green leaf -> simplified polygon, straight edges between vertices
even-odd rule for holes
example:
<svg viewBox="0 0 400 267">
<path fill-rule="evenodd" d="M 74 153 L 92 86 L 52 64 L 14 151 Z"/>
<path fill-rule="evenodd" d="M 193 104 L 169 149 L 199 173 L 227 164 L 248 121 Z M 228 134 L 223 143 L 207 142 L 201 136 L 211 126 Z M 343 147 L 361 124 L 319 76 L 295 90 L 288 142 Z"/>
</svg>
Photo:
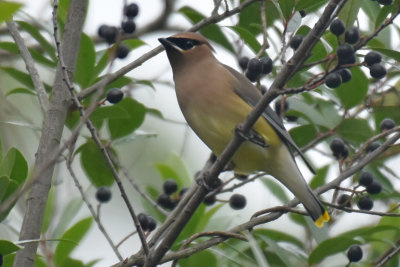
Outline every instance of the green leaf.
<svg viewBox="0 0 400 267">
<path fill-rule="evenodd" d="M 208 24 L 210 25 L 206 26 L 200 30 L 200 33 L 204 35 L 207 38 L 219 44 L 231 52 L 235 52 L 230 42 L 223 33 L 217 24 Z M 185 6 L 181 8 L 177 11 L 179 12 L 186 16 L 193 24 L 200 22 L 201 20 L 205 18 L 205 16 L 191 7 L 189 6 Z"/>
<path fill-rule="evenodd" d="M 93 77 L 93 72 L 95 65 L 95 53 L 94 44 L 90 37 L 83 33 L 81 37 L 80 47 L 79 51 L 77 64 L 74 78 L 77 83 L 82 87 L 80 88 L 86 88 L 89 84 Z"/>
<path fill-rule="evenodd" d="M 90 139 L 78 149 L 81 154 L 80 158 L 81 164 L 85 172 L 92 184 L 98 187 L 105 186 L 109 186 L 113 184 L 114 178 L 112 173 L 104 158 L 103 154 L 95 142 Z"/>
<path fill-rule="evenodd" d="M 53 214 L 55 210 L 54 188 L 55 187 L 51 187 L 47 200 L 46 205 L 45 212 L 43 220 L 42 228 L 41 233 L 45 233 L 48 229 L 51 223 L 53 218 Z"/>
<path fill-rule="evenodd" d="M 25 94 L 32 95 L 36 96 L 36 95 L 35 91 L 30 90 L 30 89 L 19 87 L 14 89 L 13 89 L 8 92 L 7 92 L 6 96 L 9 96 L 15 94 Z"/>
<path fill-rule="evenodd" d="M 296 5 L 295 8 L 295 9 L 299 11 L 301 10 L 305 10 L 309 13 L 318 9 L 326 3 L 329 1 L 327 0 L 299 0 Z"/>
<path fill-rule="evenodd" d="M 308 63 L 320 60 L 326 57 L 327 56 L 327 52 L 323 43 L 319 40 L 314 47 L 311 52 L 311 56 L 307 59 L 306 63 Z M 304 38 L 311 30 L 311 28 L 307 26 L 304 25 L 300 27 L 296 33 L 298 35 L 302 35 Z"/>
<path fill-rule="evenodd" d="M 270 250 L 279 257 L 280 260 L 287 266 L 306 266 L 306 261 L 304 257 L 301 257 L 290 250 L 283 248 L 278 242 L 280 241 L 276 241 L 264 235 L 259 237 L 268 245 L 267 249 Z"/>
<path fill-rule="evenodd" d="M 34 89 L 34 86 L 30 76 L 26 73 L 10 67 L 0 67 L 0 71 L 1 70 L 5 72 L 12 77 L 22 84 L 30 89 Z"/>
<path fill-rule="evenodd" d="M 61 236 L 64 232 L 67 227 L 75 217 L 78 213 L 83 204 L 83 201 L 81 197 L 76 197 L 71 199 L 63 210 L 60 217 L 58 222 L 54 231 L 54 236 Z"/>
<path fill-rule="evenodd" d="M 57 66 L 57 62 L 53 61 L 50 59 L 44 56 L 42 52 L 37 51 L 37 50 L 32 48 L 28 48 L 28 49 L 31 54 L 31 55 L 36 62 L 48 67 L 54 68 Z"/>
<path fill-rule="evenodd" d="M 348 82 L 343 84 L 334 90 L 334 91 L 339 98 L 341 102 L 346 109 L 349 109 L 357 105 L 363 101 L 367 93 L 369 84 L 368 80 L 366 76 L 363 71 L 359 68 L 351 68 L 352 75 L 352 79 Z"/>
<path fill-rule="evenodd" d="M 147 43 L 139 39 L 128 39 L 130 40 L 125 40 L 121 42 L 129 47 L 132 51 L 133 50 L 144 45 L 147 45 Z"/>
<path fill-rule="evenodd" d="M 19 50 L 17 45 L 13 42 L 0 42 L 0 49 L 2 49 L 14 54 L 19 54 Z"/>
<path fill-rule="evenodd" d="M 232 29 L 235 32 L 240 36 L 240 40 L 241 38 L 252 50 L 255 54 L 257 54 L 261 48 L 261 45 L 256 38 L 251 32 L 244 28 L 237 26 L 229 26 L 228 28 Z"/>
<path fill-rule="evenodd" d="M 0 24 L 5 21 L 10 20 L 8 19 L 12 18 L 13 14 L 19 10 L 23 5 L 20 3 L 5 1 L 0 1 Z"/>
<path fill-rule="evenodd" d="M 239 13 L 239 21 L 238 26 L 242 28 L 246 29 L 251 32 L 254 36 L 257 36 L 260 32 L 261 34 L 261 27 L 260 4 L 256 2 L 248 6 Z M 273 19 L 279 18 L 279 14 L 277 9 L 276 8 L 271 2 L 267 1 L 266 0 L 266 5 L 267 7 L 267 5 L 273 9 L 276 13 L 272 13 L 276 17 Z M 271 17 L 267 15 L 267 25 L 273 25 L 270 23 Z M 266 13 L 269 14 L 268 13 L 270 9 L 266 7 Z"/>
<path fill-rule="evenodd" d="M 381 8 L 377 1 L 362 1 L 362 5 L 361 7 L 373 24 L 375 22 L 379 12 Z"/>
<path fill-rule="evenodd" d="M 146 107 L 142 104 L 131 98 L 126 97 L 122 101 L 115 105 L 122 109 L 124 109 L 128 116 L 127 118 L 109 118 L 108 126 L 112 139 L 120 138 L 130 134 L 138 128 L 140 127 L 144 120 L 146 112 Z"/>
<path fill-rule="evenodd" d="M 111 106 L 99 107 L 91 114 L 90 118 L 94 125 L 99 129 L 105 119 L 113 119 L 111 118 L 118 119 L 129 119 L 129 114 L 122 108 L 121 108 L 117 105 L 113 105 Z"/>
<path fill-rule="evenodd" d="M 40 45 L 42 49 L 44 49 L 54 62 L 58 62 L 58 60 L 55 51 L 55 47 L 49 42 L 47 40 L 40 32 L 37 27 L 30 24 L 24 21 L 16 21 L 22 29 L 29 33 Z"/>
<path fill-rule="evenodd" d="M 291 17 L 292 16 L 295 4 L 295 1 L 293 0 L 286 0 L 284 1 L 280 1 L 278 2 L 281 9 L 282 13 L 283 14 L 286 21 L 288 21 Z"/>
<path fill-rule="evenodd" d="M 361 242 L 356 240 L 355 239 L 342 236 L 338 236 L 340 237 L 331 238 L 324 241 L 317 246 L 311 253 L 308 259 L 308 263 L 311 265 L 319 263 L 321 261 L 331 255 L 341 252 L 345 252 L 351 245 L 356 244 L 361 244 Z"/>
<path fill-rule="evenodd" d="M 9 183 L 10 183 L 10 179 L 6 176 L 1 176 L 0 179 L 0 201 L 3 200 L 4 195 L 6 194 Z"/>
<path fill-rule="evenodd" d="M 346 119 L 342 121 L 337 130 L 340 136 L 341 136 L 346 140 L 353 143 L 358 144 L 359 144 L 363 143 L 373 135 L 373 132 L 369 125 L 367 120 L 361 119 L 356 119 L 350 118 L 352 119 Z"/>
<path fill-rule="evenodd" d="M 135 82 L 136 84 L 140 84 L 148 86 L 155 90 L 156 89 L 152 82 L 149 80 L 136 80 Z"/>
<path fill-rule="evenodd" d="M 168 177 L 175 179 L 179 186 L 180 187 L 189 185 L 193 182 L 193 178 L 189 171 L 187 166 L 180 155 L 174 152 L 170 152 L 167 156 L 164 162 L 154 164 L 164 179 L 168 179 Z"/>
<path fill-rule="evenodd" d="M 93 219 L 94 218 L 90 217 L 82 220 L 78 222 L 66 231 L 61 238 L 62 239 L 57 246 L 54 255 L 54 261 L 57 266 L 64 266 L 64 261 L 68 259 L 71 253 L 87 233 L 91 226 Z"/>
<path fill-rule="evenodd" d="M 387 6 L 382 6 L 384 7 L 379 6 L 379 12 L 377 17 L 375 21 L 375 29 L 378 29 L 381 25 L 386 19 L 389 14 L 392 10 L 390 5 L 385 5 Z"/>
<path fill-rule="evenodd" d="M 269 178 L 265 178 L 263 177 L 260 179 L 273 195 L 277 197 L 278 199 L 284 203 L 285 203 L 290 200 L 289 199 L 285 191 L 280 183 L 274 182 L 276 181 Z"/>
<path fill-rule="evenodd" d="M 92 72 L 93 76 L 92 74 L 94 80 L 90 82 L 92 83 L 91 84 L 95 81 L 96 81 L 98 77 L 104 69 L 105 69 L 109 62 L 109 51 L 110 50 L 106 49 L 98 52 L 96 52 L 96 57 L 100 57 L 99 58 L 96 62 L 96 64 Z"/>
<path fill-rule="evenodd" d="M 329 168 L 329 165 L 326 165 L 320 168 L 316 171 L 316 174 L 312 179 L 310 183 L 310 187 L 313 189 L 315 189 L 325 184 L 325 182 Z"/>
<path fill-rule="evenodd" d="M 204 250 L 204 251 L 199 252 L 192 255 L 187 258 L 180 259 L 179 262 L 179 266 L 186 267 L 197 267 L 214 266 L 218 266 L 217 261 L 216 255 L 208 250 Z"/>
<path fill-rule="evenodd" d="M 283 242 L 290 243 L 301 248 L 305 247 L 304 246 L 303 242 L 295 237 L 287 233 L 276 230 L 268 229 L 257 229 L 255 230 L 254 231 L 254 235 L 257 236 L 263 237 L 267 237 L 277 242 Z"/>
<path fill-rule="evenodd" d="M 11 148 L 7 153 L 6 155 L 2 160 L 0 164 L 0 175 L 9 177 L 20 185 L 22 185 L 26 179 L 27 178 L 28 168 L 27 162 L 22 154 L 19 150 L 15 148 Z"/>
<path fill-rule="evenodd" d="M 339 19 L 342 20 L 346 27 L 347 28 L 353 25 L 356 19 L 360 9 L 361 8 L 362 0 L 348 0 L 345 4 L 338 16 Z"/>
<path fill-rule="evenodd" d="M 316 130 L 314 125 L 310 124 L 307 124 L 296 127 L 290 129 L 289 132 L 291 136 L 295 142 L 299 147 L 302 147 L 306 145 L 312 141 L 313 139 L 317 137 L 317 130 Z"/>
<path fill-rule="evenodd" d="M 9 241 L 5 240 L 0 240 L 0 254 L 3 255 L 11 254 L 12 253 L 19 250 L 20 248 L 20 247 Z"/>
</svg>

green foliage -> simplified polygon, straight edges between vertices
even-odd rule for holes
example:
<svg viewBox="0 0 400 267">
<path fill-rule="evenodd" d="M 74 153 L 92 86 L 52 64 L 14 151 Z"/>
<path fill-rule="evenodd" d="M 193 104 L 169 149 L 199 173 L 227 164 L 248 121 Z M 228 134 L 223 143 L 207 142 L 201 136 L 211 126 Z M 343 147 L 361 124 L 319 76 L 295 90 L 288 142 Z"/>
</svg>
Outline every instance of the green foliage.
<svg viewBox="0 0 400 267">
<path fill-rule="evenodd" d="M 68 264 L 70 264 L 72 259 L 69 258 L 71 253 L 76 247 L 83 238 L 86 235 L 90 228 L 93 220 L 93 218 L 89 217 L 78 222 L 66 231 L 63 235 L 55 251 L 54 258 L 54 262 L 57 267 L 68 266 L 72 266 Z"/>
<path fill-rule="evenodd" d="M 14 2 L 8 1 L 1 1 L 0 4 L 0 24 L 10 19 L 16 11 L 17 12 L 22 6 L 22 4 Z"/>
<path fill-rule="evenodd" d="M 92 184 L 98 187 L 105 186 L 109 186 L 113 184 L 114 180 L 113 174 L 107 164 L 103 154 L 97 145 L 93 140 L 90 139 L 77 150 L 80 152 L 80 158 L 82 167 Z"/>
</svg>

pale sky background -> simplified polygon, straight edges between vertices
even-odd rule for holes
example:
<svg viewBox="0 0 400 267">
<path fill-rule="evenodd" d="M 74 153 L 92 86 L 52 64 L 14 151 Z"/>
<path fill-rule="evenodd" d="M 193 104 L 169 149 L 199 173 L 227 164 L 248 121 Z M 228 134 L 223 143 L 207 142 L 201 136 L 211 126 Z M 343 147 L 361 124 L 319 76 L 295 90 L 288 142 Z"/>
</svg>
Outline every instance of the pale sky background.
<svg viewBox="0 0 400 267">
<path fill-rule="evenodd" d="M 170 152 L 181 153 L 183 145 L 182 141 L 188 133 L 188 138 L 182 154 L 190 172 L 194 173 L 201 169 L 210 152 L 207 147 L 190 131 L 185 126 L 163 122 L 156 118 L 148 116 L 140 131 L 144 133 L 158 133 L 158 138 L 144 138 L 140 144 L 117 147 L 122 155 L 127 155 L 134 149 L 137 156 L 143 154 L 146 159 L 150 158 L 155 161 L 164 161 Z M 233 211 L 228 207 L 224 207 L 217 214 L 216 225 L 228 227 L 247 220 L 255 211 L 268 207 L 279 204 L 275 197 L 257 181 L 239 189 L 237 192 L 244 194 L 248 199 L 247 209 L 240 211 Z M 113 239 L 116 243 L 133 230 L 131 219 L 119 195 L 116 186 L 113 186 L 113 200 L 102 208 L 102 221 Z M 134 92 L 134 97 L 148 106 L 160 109 L 165 117 L 173 120 L 184 121 L 176 101 L 174 91 L 168 86 L 156 84 L 156 90 L 139 87 Z M 121 20 L 123 1 L 97 0 L 91 0 L 84 32 L 90 35 L 95 35 L 98 27 L 102 24 L 119 25 Z M 95 267 L 112 265 L 118 261 L 102 235 L 94 224 L 89 235 L 72 254 L 77 258 L 86 262 L 98 258 L 102 259 Z M 157 78 L 161 81 L 172 83 L 172 76 L 166 56 L 163 52 L 128 74 L 137 79 L 152 79 Z M 139 0 L 134 2 L 140 6 L 140 12 L 136 20 L 138 28 L 150 21 L 162 11 L 162 0 Z M 24 11 L 32 17 L 51 22 L 51 8 L 50 1 L 45 0 L 25 1 L 19 0 L 25 4 Z M 146 35 L 143 39 L 148 45 L 131 52 L 128 58 L 115 63 L 115 70 L 125 65 L 158 45 L 157 39 L 174 33 L 163 32 Z M 137 157 L 124 158 L 124 163 L 131 168 L 134 177 L 149 177 L 157 175 L 154 167 L 147 162 L 138 160 Z M 77 191 L 64 167 L 59 167 L 57 171 L 63 184 L 70 189 L 66 192 L 59 192 L 63 201 L 69 200 L 72 195 L 78 196 Z M 211 12 L 213 5 L 213 0 L 197 1 L 181 0 L 176 3 L 176 8 L 186 5 L 195 5 L 197 10 L 207 15 Z M 281 230 L 301 235 L 300 228 L 283 217 L 265 226 L 269 227 L 275 227 Z M 136 236 L 123 245 L 121 251 L 123 257 L 127 257 L 136 252 L 140 245 Z M 217 59 L 239 70 L 236 60 L 217 45 Z M 355 226 L 359 226 L 378 219 L 371 216 L 348 214 L 344 217 L 350 216 Z M 349 228 L 348 221 L 344 218 L 335 226 L 328 230 L 335 234 Z M 171 23 L 179 25 L 185 28 L 189 28 L 190 24 L 184 17 L 176 13 Z M 308 153 L 309 157 L 318 158 L 318 165 L 321 166 L 331 161 L 316 153 Z M 137 213 L 143 211 L 136 193 L 129 188 L 134 205 L 138 204 Z M 298 161 L 306 179 L 310 179 L 311 175 L 302 163 Z M 88 215 L 87 209 L 84 205 L 77 218 L 83 218 Z M 21 221 L 21 217 L 14 213 L 13 217 L 17 226 Z M 91 186 L 87 191 L 89 195 L 94 195 L 95 189 Z M 336 175 L 332 170 L 328 175 L 331 180 Z M 232 25 L 229 19 L 221 23 L 225 25 Z M 379 203 L 375 203 L 374 211 L 380 208 Z M 92 204 L 96 204 L 94 197 L 91 197 Z M 227 212 L 232 218 L 223 217 Z M 88 187 L 88 182 L 82 181 L 84 186 Z M 227 199 L 231 194 L 219 197 Z M 287 223 L 282 230 L 282 222 Z M 75 166 L 80 166 L 77 160 Z M 253 56 L 248 52 L 248 56 Z"/>
</svg>

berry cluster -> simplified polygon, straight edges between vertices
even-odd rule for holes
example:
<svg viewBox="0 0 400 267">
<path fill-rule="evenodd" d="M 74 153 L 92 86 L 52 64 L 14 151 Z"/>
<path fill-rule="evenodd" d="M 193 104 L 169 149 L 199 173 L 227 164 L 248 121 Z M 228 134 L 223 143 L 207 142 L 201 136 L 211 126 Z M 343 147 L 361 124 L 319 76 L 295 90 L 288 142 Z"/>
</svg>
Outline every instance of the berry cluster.
<svg viewBox="0 0 400 267">
<path fill-rule="evenodd" d="M 98 188 L 95 195 L 97 200 L 101 203 L 105 203 L 111 200 L 112 194 L 110 188 L 105 186 L 101 186 L 103 187 Z"/>
<path fill-rule="evenodd" d="M 271 59 L 267 56 L 260 59 L 256 58 L 249 59 L 248 57 L 241 57 L 239 60 L 239 64 L 243 71 L 245 71 L 245 75 L 251 82 L 255 82 L 260 79 L 262 75 L 264 75 L 268 74 L 272 71 L 273 67 L 273 63 Z"/>
<path fill-rule="evenodd" d="M 332 140 L 330 144 L 330 148 L 333 153 L 334 157 L 338 159 L 343 159 L 347 158 L 349 154 L 349 150 L 347 146 L 342 139 L 338 138 L 336 138 Z"/>
<path fill-rule="evenodd" d="M 378 194 L 382 191 L 382 187 L 380 183 L 374 179 L 374 177 L 372 173 L 368 171 L 363 171 L 359 177 L 358 182 L 359 186 L 362 186 L 366 188 L 366 192 L 370 194 L 371 195 Z M 371 210 L 373 207 L 373 201 L 370 196 L 366 195 L 362 195 L 358 198 L 357 205 L 360 210 Z M 344 194 L 340 195 L 337 201 L 338 204 L 346 207 L 351 208 L 351 196 L 347 194 Z"/>
<path fill-rule="evenodd" d="M 151 216 L 147 214 L 143 213 L 139 213 L 137 216 L 137 218 L 143 231 L 147 232 L 151 232 L 152 231 L 156 228 L 157 224 L 156 220 Z"/>
<path fill-rule="evenodd" d="M 101 25 L 98 29 L 98 35 L 105 40 L 110 44 L 116 43 L 119 32 L 122 30 L 122 33 L 129 34 L 133 33 L 136 29 L 136 25 L 133 19 L 137 16 L 139 12 L 139 8 L 137 4 L 132 3 L 124 7 L 124 19 L 122 23 L 120 29 L 114 26 L 105 25 Z M 116 49 L 115 54 L 116 57 L 122 59 L 126 57 L 130 53 L 130 49 L 127 45 L 119 44 Z"/>
<path fill-rule="evenodd" d="M 380 63 L 382 58 L 381 54 L 377 53 L 378 52 L 371 51 L 365 55 L 364 60 L 366 65 L 369 69 L 371 77 L 375 78 L 376 79 L 380 79 L 386 76 L 387 72 L 385 67 L 381 64 Z"/>
<path fill-rule="evenodd" d="M 169 179 L 163 182 L 163 193 L 160 194 L 157 199 L 157 203 L 163 208 L 170 210 L 174 209 L 184 194 L 187 192 L 188 188 L 184 187 L 180 190 L 178 194 L 174 194 L 178 191 L 178 185 L 175 180 Z"/>
</svg>

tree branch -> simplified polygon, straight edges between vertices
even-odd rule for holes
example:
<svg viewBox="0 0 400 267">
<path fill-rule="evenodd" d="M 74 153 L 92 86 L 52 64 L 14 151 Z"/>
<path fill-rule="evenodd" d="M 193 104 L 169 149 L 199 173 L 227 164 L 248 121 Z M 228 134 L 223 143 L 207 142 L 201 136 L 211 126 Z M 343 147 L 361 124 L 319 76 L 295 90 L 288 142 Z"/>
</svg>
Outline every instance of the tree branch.
<svg viewBox="0 0 400 267">
<path fill-rule="evenodd" d="M 49 105 L 48 96 L 45 90 L 44 85 L 35 66 L 35 63 L 22 37 L 18 31 L 17 25 L 12 19 L 7 22 L 7 26 L 14 40 L 18 47 L 22 57 L 25 63 L 26 68 L 29 73 L 33 83 L 38 96 L 39 101 L 43 114 L 47 112 Z"/>
<path fill-rule="evenodd" d="M 52 156 L 59 146 L 68 109 L 70 105 L 70 95 L 68 90 L 63 81 L 62 69 L 60 64 L 58 64 L 55 81 L 53 87 L 51 103 L 45 116 L 34 169 L 36 171 L 41 169 L 42 165 L 47 163 L 50 156 Z M 33 185 L 29 194 L 27 201 L 26 211 L 24 217 L 19 239 L 20 241 L 40 238 L 40 232 L 42 228 L 43 218 L 54 169 L 55 165 L 55 161 L 45 168 L 41 175 Z M 66 60 L 66 65 L 70 71 L 71 78 L 74 72 L 78 54 L 83 24 L 87 7 L 87 1 L 83 0 L 72 0 L 69 7 L 68 16 L 65 26 L 64 38 L 61 45 L 65 54 Z M 17 252 L 14 264 L 15 267 L 26 267 L 33 266 L 38 245 L 36 242 L 27 244 L 22 249 Z"/>
</svg>

